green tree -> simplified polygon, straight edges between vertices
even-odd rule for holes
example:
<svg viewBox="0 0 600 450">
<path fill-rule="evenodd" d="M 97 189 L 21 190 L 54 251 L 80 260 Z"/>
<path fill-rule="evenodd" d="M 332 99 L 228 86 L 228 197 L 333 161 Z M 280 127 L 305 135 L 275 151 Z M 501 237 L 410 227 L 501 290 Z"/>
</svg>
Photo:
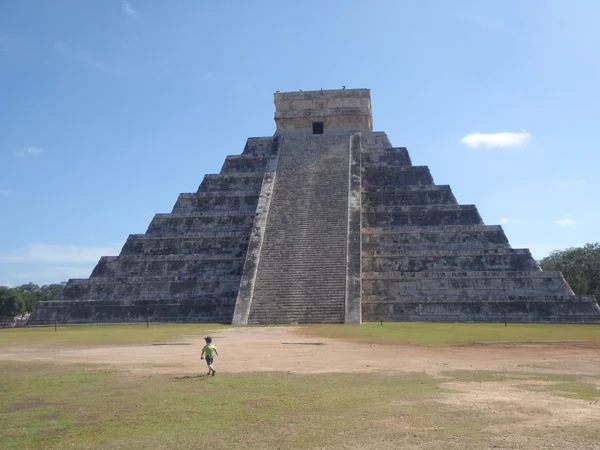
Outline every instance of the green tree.
<svg viewBox="0 0 600 450">
<path fill-rule="evenodd" d="M 40 286 L 33 283 L 24 284 L 13 289 L 18 292 L 24 303 L 24 312 L 32 312 L 38 301 L 52 301 L 57 300 L 67 282 L 53 284 Z"/>
<path fill-rule="evenodd" d="M 53 301 L 57 300 L 67 283 L 65 281 L 60 283 L 56 283 L 47 285 L 43 285 L 40 289 L 41 298 L 39 299 L 42 301 Z"/>
<path fill-rule="evenodd" d="M 546 271 L 558 271 L 562 272 L 566 280 L 577 295 L 595 295 L 597 299 L 600 299 L 600 243 L 589 243 L 580 248 L 571 248 L 564 250 L 552 252 L 549 256 L 540 261 L 541 268 Z"/>
<path fill-rule="evenodd" d="M 0 289 L 0 318 L 12 318 L 22 313 L 24 309 L 24 303 L 21 297 L 18 292 L 12 289 L 2 286 Z"/>
</svg>

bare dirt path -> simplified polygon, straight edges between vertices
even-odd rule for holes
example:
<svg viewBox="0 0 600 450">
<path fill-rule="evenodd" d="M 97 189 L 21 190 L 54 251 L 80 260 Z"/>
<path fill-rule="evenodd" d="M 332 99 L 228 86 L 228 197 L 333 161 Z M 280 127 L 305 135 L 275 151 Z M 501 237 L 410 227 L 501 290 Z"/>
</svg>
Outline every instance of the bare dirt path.
<svg viewBox="0 0 600 450">
<path fill-rule="evenodd" d="M 220 355 L 215 362 L 220 372 L 282 371 L 296 373 L 349 372 L 424 372 L 434 375 L 444 371 L 460 370 L 528 371 L 542 373 L 565 373 L 594 376 L 600 376 L 600 346 L 581 344 L 560 344 L 460 346 L 371 345 L 340 340 L 307 337 L 302 327 L 250 327 L 246 328 L 229 328 L 212 334 Z M 201 348 L 204 343 L 201 337 L 190 337 L 174 341 L 169 345 L 138 344 L 132 345 L 75 345 L 19 347 L 0 350 L 0 360 L 37 361 L 56 363 L 106 365 L 129 373 L 144 375 L 155 373 L 169 374 L 203 372 L 206 366 L 199 358 Z M 321 342 L 324 345 L 283 344 Z"/>
</svg>

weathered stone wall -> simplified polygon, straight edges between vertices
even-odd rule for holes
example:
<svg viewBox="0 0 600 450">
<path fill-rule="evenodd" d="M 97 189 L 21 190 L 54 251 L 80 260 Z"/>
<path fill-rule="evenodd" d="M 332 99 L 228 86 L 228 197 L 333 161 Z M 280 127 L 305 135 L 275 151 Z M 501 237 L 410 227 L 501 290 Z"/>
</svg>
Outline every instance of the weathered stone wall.
<svg viewBox="0 0 600 450">
<path fill-rule="evenodd" d="M 271 162 L 277 155 L 272 138 L 249 138 L 242 155 L 227 157 L 219 175 L 205 175 L 197 193 L 180 194 L 170 214 L 156 214 L 144 235 L 130 235 L 119 256 L 101 258 L 88 280 L 69 280 L 59 302 L 41 302 L 30 318 L 29 324 L 66 323 L 145 321 L 147 317 L 154 321 L 231 322 L 233 315 L 247 249 L 263 180 Z"/>
<path fill-rule="evenodd" d="M 501 226 L 485 226 L 474 205 L 459 205 L 449 186 L 435 185 L 428 168 L 413 166 L 406 148 L 393 148 L 387 140 L 380 136 L 363 146 L 362 193 L 362 314 L 365 321 L 441 321 L 600 322 L 600 309 L 594 298 L 575 296 L 559 272 L 542 272 L 528 250 L 511 248 Z"/>
<path fill-rule="evenodd" d="M 311 134 L 313 121 L 323 122 L 325 134 L 331 132 L 335 133 L 345 130 L 372 131 L 372 122 L 370 92 L 368 89 L 349 89 L 347 90 L 328 90 L 280 93 L 275 93 L 275 120 L 277 128 L 277 134 L 288 133 L 300 133 Z"/>
</svg>

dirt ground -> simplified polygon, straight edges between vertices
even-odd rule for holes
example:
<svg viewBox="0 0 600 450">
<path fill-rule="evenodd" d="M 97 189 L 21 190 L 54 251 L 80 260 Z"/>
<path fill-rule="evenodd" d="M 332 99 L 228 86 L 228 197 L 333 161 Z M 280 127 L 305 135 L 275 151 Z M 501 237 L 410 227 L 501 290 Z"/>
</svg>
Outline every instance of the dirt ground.
<svg viewBox="0 0 600 450">
<path fill-rule="evenodd" d="M 460 370 L 558 374 L 574 374 L 581 381 L 600 388 L 600 346 L 596 344 L 475 345 L 460 346 L 372 345 L 333 339 L 310 338 L 302 327 L 251 327 L 247 328 L 229 328 L 212 334 L 220 355 L 215 362 L 218 375 L 237 372 L 276 371 L 304 374 L 330 372 L 371 372 L 388 373 L 421 372 L 444 378 L 444 372 Z M 518 448 L 553 448 L 600 448 L 600 400 L 588 401 L 549 394 L 541 390 L 522 389 L 524 382 L 542 388 L 545 382 L 533 379 L 527 381 L 520 377 L 516 381 L 482 382 L 461 382 L 448 378 L 444 385 L 454 392 L 438 400 L 456 407 L 513 417 L 523 416 L 523 423 L 506 429 L 494 429 L 494 423 L 489 424 L 489 434 L 498 437 L 499 447 Z M 0 360 L 31 361 L 72 364 L 94 364 L 114 368 L 134 376 L 148 376 L 154 374 L 186 374 L 205 373 L 206 367 L 199 357 L 204 341 L 199 337 L 189 337 L 166 343 L 99 346 L 35 346 L 0 350 Z M 579 426 L 595 434 L 586 438 L 583 445 L 576 434 Z M 560 438 L 554 433 L 562 427 L 574 427 Z M 533 406 L 538 413 L 532 413 Z"/>
<path fill-rule="evenodd" d="M 212 334 L 220 355 L 215 362 L 221 372 L 281 371 L 295 373 L 349 372 L 425 372 L 434 376 L 444 371 L 459 370 L 525 371 L 540 373 L 571 374 L 595 377 L 600 376 L 600 346 L 591 344 L 476 345 L 472 346 L 371 345 L 326 338 L 310 338 L 302 327 L 250 327 L 246 328 L 229 328 Z M 166 343 L 104 346 L 84 345 L 80 346 L 66 345 L 58 347 L 32 346 L 0 350 L 0 360 L 33 361 L 74 364 L 81 363 L 111 366 L 123 371 L 142 375 L 156 373 L 170 374 L 202 372 L 206 366 L 199 358 L 203 340 L 199 337 L 174 340 Z M 319 342 L 323 345 L 306 345 Z"/>
</svg>

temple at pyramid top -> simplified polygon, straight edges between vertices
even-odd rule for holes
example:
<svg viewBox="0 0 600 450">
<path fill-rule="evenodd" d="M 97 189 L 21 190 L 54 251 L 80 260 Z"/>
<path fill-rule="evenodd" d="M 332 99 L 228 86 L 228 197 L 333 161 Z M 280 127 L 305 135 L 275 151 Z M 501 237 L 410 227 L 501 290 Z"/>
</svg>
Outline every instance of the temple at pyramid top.
<svg viewBox="0 0 600 450">
<path fill-rule="evenodd" d="M 295 92 L 275 93 L 275 119 L 277 127 L 276 134 L 298 133 L 307 134 L 326 134 L 330 132 L 351 131 L 373 131 L 370 89 L 340 89 L 337 90 L 301 91 Z"/>
</svg>

